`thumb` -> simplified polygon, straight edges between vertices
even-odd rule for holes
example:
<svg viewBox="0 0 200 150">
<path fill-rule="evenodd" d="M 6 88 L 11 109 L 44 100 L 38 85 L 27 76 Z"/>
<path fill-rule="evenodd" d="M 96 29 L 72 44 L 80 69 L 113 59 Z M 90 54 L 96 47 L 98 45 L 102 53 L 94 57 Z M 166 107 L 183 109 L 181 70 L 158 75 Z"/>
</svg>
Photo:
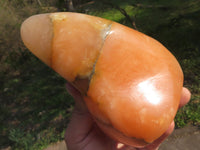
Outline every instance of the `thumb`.
<svg viewBox="0 0 200 150">
<path fill-rule="evenodd" d="M 75 106 L 74 108 L 75 110 L 81 112 L 79 113 L 83 113 L 88 112 L 88 110 L 81 94 L 72 84 L 68 83 L 66 83 L 66 88 L 69 94 L 73 97 L 75 102 Z"/>
<path fill-rule="evenodd" d="M 68 125 L 65 135 L 65 141 L 69 147 L 67 147 L 73 149 L 73 145 L 74 147 L 76 144 L 76 146 L 80 145 L 83 140 L 87 134 L 91 129 L 93 124 L 93 120 L 90 114 L 89 113 L 87 108 L 79 91 L 73 87 L 70 83 L 66 83 L 66 88 L 69 94 L 74 98 L 75 102 L 75 106 L 72 114 L 71 119 Z M 72 147 L 70 147 L 71 145 Z"/>
</svg>

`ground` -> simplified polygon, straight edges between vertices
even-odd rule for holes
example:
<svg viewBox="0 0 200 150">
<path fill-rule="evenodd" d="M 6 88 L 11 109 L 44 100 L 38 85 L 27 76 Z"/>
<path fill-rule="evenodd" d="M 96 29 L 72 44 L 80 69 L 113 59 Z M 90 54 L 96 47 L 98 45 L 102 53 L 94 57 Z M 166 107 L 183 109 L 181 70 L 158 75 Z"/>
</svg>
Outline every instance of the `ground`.
<svg viewBox="0 0 200 150">
<path fill-rule="evenodd" d="M 168 139 L 161 145 L 159 150 L 199 150 L 200 148 L 200 128 L 193 126 L 187 126 L 185 127 L 180 129 L 176 129 Z"/>
</svg>

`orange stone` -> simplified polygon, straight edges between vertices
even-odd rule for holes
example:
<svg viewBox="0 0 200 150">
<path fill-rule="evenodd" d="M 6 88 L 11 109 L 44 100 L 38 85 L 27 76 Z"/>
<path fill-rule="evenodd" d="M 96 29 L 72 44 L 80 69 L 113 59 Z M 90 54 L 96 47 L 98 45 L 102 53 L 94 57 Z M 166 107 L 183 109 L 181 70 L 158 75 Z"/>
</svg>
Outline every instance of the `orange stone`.
<svg viewBox="0 0 200 150">
<path fill-rule="evenodd" d="M 88 108 L 94 119 L 102 130 L 111 137 L 125 144 L 140 147 L 144 146 L 152 142 L 161 136 L 167 129 L 173 120 L 176 114 L 180 100 L 183 83 L 183 74 L 180 66 L 175 58 L 164 46 L 154 39 L 144 34 L 130 28 L 108 20 L 97 17 L 76 13 L 52 13 L 33 16 L 29 18 L 22 24 L 21 31 L 21 35 L 25 45 L 38 57 L 76 87 L 82 94 Z M 41 22 L 40 27 L 35 25 Z"/>
</svg>

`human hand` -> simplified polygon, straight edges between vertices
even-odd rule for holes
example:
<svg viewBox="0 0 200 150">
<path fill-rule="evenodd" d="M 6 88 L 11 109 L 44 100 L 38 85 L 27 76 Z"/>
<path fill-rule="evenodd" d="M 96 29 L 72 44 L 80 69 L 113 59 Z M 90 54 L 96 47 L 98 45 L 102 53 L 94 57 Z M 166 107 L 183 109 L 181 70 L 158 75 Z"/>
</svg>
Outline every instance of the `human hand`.
<svg viewBox="0 0 200 150">
<path fill-rule="evenodd" d="M 66 87 L 69 94 L 71 94 L 75 101 L 75 105 L 74 110 L 71 117 L 71 120 L 66 131 L 65 137 L 65 141 L 69 150 L 154 150 L 158 149 L 159 145 L 173 132 L 174 128 L 174 120 L 171 124 L 166 132 L 160 137 L 152 143 L 143 148 L 136 148 L 122 144 L 112 139 L 103 133 L 98 127 L 92 118 L 85 104 L 81 95 L 71 84 L 67 83 Z M 180 108 L 189 102 L 191 95 L 188 89 L 184 88 L 182 90 L 182 94 L 180 102 L 179 107 Z"/>
</svg>

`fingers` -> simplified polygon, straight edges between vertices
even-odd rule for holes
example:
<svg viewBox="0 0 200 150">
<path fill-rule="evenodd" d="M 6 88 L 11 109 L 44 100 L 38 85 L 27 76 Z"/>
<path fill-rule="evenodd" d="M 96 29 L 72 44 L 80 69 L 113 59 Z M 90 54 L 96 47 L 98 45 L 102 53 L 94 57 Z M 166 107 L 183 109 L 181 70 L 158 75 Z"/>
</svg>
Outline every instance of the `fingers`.
<svg viewBox="0 0 200 150">
<path fill-rule="evenodd" d="M 180 101 L 179 108 L 180 108 L 187 104 L 189 101 L 191 97 L 191 93 L 190 92 L 187 88 L 183 87 L 182 92 L 181 100 Z"/>
</svg>

